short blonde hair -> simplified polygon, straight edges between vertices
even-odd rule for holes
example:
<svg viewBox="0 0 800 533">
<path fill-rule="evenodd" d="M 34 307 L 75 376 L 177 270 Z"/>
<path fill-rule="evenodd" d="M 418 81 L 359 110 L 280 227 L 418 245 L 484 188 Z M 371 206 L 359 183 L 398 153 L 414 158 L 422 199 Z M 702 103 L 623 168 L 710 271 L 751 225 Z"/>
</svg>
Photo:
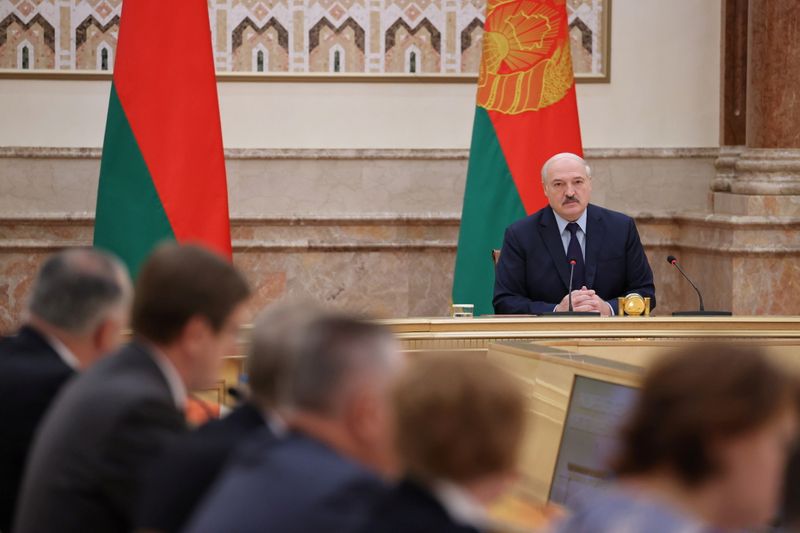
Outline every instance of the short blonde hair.
<svg viewBox="0 0 800 533">
<path fill-rule="evenodd" d="M 393 398 L 397 425 L 397 451 L 409 474 L 423 480 L 445 480 L 458 483 L 468 482 L 488 475 L 506 472 L 515 466 L 524 431 L 525 399 L 517 383 L 512 377 L 483 358 L 453 354 L 431 354 L 421 356 L 412 363 L 396 385 Z"/>
</svg>

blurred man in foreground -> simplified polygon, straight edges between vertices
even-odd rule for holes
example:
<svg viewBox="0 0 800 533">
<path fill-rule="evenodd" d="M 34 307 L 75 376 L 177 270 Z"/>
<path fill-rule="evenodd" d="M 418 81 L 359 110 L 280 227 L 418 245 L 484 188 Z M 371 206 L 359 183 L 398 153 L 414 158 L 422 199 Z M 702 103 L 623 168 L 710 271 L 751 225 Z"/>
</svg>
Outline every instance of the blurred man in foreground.
<svg viewBox="0 0 800 533">
<path fill-rule="evenodd" d="M 75 249 L 54 254 L 45 261 L 35 279 L 29 299 L 25 324 L 15 335 L 0 341 L 0 390 L 4 391 L 0 407 L 0 531 L 10 531 L 24 467 L 35 431 L 51 402 L 69 378 L 115 348 L 120 342 L 122 328 L 127 325 L 132 290 L 130 280 L 125 267 L 110 255 L 92 249 Z"/>
<path fill-rule="evenodd" d="M 309 326 L 301 349 L 290 371 L 288 401 L 291 410 L 287 417 L 290 434 L 277 442 L 255 438 L 239 449 L 219 481 L 190 522 L 189 533 L 235 531 L 239 533 L 270 531 L 285 533 L 346 533 L 358 530 L 376 501 L 386 490 L 379 474 L 392 474 L 396 467 L 391 444 L 389 389 L 402 360 L 391 334 L 381 326 L 346 317 L 335 316 L 320 318 Z"/>
<path fill-rule="evenodd" d="M 279 303 L 266 308 L 254 322 L 246 365 L 250 387 L 249 398 L 223 419 L 210 422 L 196 430 L 178 439 L 154 462 L 142 492 L 141 514 L 137 521 L 140 531 L 179 532 L 201 499 L 217 478 L 233 450 L 249 436 L 261 431 L 261 441 L 266 443 L 286 432 L 279 410 L 285 402 L 289 370 L 309 325 L 321 312 L 306 303 Z"/>
<path fill-rule="evenodd" d="M 699 344 L 678 354 L 665 357 L 650 370 L 643 384 L 641 395 L 623 432 L 621 449 L 612 466 L 618 480 L 610 486 L 587 497 L 562 526 L 562 533 L 660 533 L 745 531 L 766 526 L 777 513 L 788 456 L 795 445 L 798 429 L 798 387 L 796 377 L 783 368 L 778 368 L 754 347 L 719 344 Z"/>
<path fill-rule="evenodd" d="M 514 379 L 484 359 L 454 354 L 431 354 L 416 360 L 394 389 L 393 402 L 396 415 L 397 449 L 407 475 L 374 510 L 362 533 L 474 533 L 491 530 L 487 507 L 505 491 L 514 479 L 517 456 L 522 442 L 525 418 L 525 398 Z"/>
<path fill-rule="evenodd" d="M 22 533 L 55 532 L 128 532 L 133 526 L 133 515 L 138 501 L 142 471 L 169 441 L 185 429 L 183 410 L 187 389 L 207 387 L 217 379 L 223 355 L 235 349 L 238 332 L 245 317 L 244 303 L 250 292 L 244 279 L 226 260 L 194 246 L 166 245 L 156 250 L 143 266 L 137 281 L 132 314 L 134 340 L 97 364 L 68 385 L 46 417 L 37 436 L 26 471 L 19 503 L 15 531 Z"/>
</svg>

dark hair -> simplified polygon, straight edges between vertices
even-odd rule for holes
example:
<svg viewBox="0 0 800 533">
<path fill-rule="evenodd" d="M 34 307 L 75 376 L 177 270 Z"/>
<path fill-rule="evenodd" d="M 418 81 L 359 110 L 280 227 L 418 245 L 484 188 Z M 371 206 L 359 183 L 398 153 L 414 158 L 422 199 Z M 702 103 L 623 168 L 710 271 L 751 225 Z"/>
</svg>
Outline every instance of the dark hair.
<svg viewBox="0 0 800 533">
<path fill-rule="evenodd" d="M 735 438 L 759 428 L 785 409 L 795 408 L 797 401 L 797 383 L 794 377 L 777 367 L 756 347 L 716 343 L 700 343 L 687 348 L 676 354 L 664 356 L 647 374 L 636 406 L 622 433 L 622 445 L 619 455 L 612 465 L 616 474 L 622 476 L 644 474 L 662 467 L 671 468 L 687 486 L 699 485 L 718 473 L 719 466 L 711 454 L 710 445 L 713 441 Z"/>
<path fill-rule="evenodd" d="M 415 360 L 397 383 L 393 396 L 396 421 L 396 440 L 398 453 L 410 475 L 424 481 L 444 480 L 459 483 L 469 482 L 485 476 L 507 472 L 515 466 L 525 427 L 525 396 L 515 379 L 485 359 L 478 357 L 465 357 L 461 354 L 423 354 Z"/>
<path fill-rule="evenodd" d="M 73 333 L 86 333 L 100 323 L 109 311 L 122 303 L 123 299 L 129 296 L 130 290 L 126 282 L 127 272 L 122 264 L 114 257 L 104 252 L 87 248 L 81 248 L 60 252 L 49 257 L 41 267 L 34 282 L 29 304 L 29 311 L 36 317 L 54 326 Z"/>
<path fill-rule="evenodd" d="M 338 400 L 349 378 L 367 369 L 375 369 L 388 366 L 392 351 L 385 345 L 392 337 L 390 331 L 383 326 L 354 317 L 345 315 L 329 314 L 311 322 L 290 372 L 288 401 L 292 406 L 320 414 L 334 414 L 339 405 Z"/>
<path fill-rule="evenodd" d="M 246 299 L 250 292 L 246 280 L 230 263 L 214 253 L 193 245 L 166 244 L 158 247 L 142 266 L 137 280 L 132 315 L 132 326 L 135 333 L 151 341 L 164 344 L 174 341 L 191 318 L 198 315 L 206 318 L 215 331 L 220 331 L 235 307 Z"/>
</svg>

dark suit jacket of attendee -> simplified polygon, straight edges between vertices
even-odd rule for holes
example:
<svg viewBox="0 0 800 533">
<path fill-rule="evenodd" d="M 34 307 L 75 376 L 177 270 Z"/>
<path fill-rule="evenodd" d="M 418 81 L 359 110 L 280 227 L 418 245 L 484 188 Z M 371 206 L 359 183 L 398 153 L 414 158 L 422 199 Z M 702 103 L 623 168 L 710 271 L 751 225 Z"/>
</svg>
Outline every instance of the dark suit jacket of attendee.
<svg viewBox="0 0 800 533">
<path fill-rule="evenodd" d="M 568 292 L 570 269 L 557 223 L 552 208 L 548 206 L 535 213 L 510 225 L 506 230 L 500 259 L 497 265 L 493 303 L 496 314 L 539 314 L 552 311 Z M 616 314 L 618 310 L 617 298 L 632 293 L 651 298 L 651 309 L 656 306 L 653 276 L 633 219 L 627 215 L 589 204 L 587 208 L 585 247 L 585 268 L 587 287 L 594 290 L 604 300 L 609 301 Z"/>
<path fill-rule="evenodd" d="M 282 439 L 273 439 L 259 434 L 243 445 L 228 464 L 224 473 L 199 507 L 186 531 L 192 533 L 216 533 L 222 531 L 229 533 L 265 532 L 284 533 L 349 533 L 358 531 L 364 524 L 370 510 L 387 489 L 376 475 L 352 460 L 345 457 L 321 442 L 298 433 L 294 433 Z"/>
<path fill-rule="evenodd" d="M 177 439 L 152 464 L 142 491 L 142 502 L 138 522 L 138 529 L 165 532 L 177 532 L 181 530 L 197 505 L 219 475 L 234 449 L 249 436 L 262 429 L 267 439 L 273 434 L 259 408 L 246 402 L 221 420 L 214 420 Z"/>
<path fill-rule="evenodd" d="M 143 469 L 171 439 L 186 429 L 183 414 L 176 406 L 166 378 L 146 344 L 135 341 L 93 366 L 67 385 L 44 419 L 31 452 L 18 505 L 15 530 L 20 533 L 127 532 L 132 528 Z"/>
<path fill-rule="evenodd" d="M 49 406 L 61 388 L 76 372 L 65 362 L 44 336 L 32 327 L 24 326 L 16 335 L 0 340 L 0 389 L 2 396 L 0 403 L 0 477 L 0 531 L 7 532 L 11 530 L 11 525 L 24 468 L 35 431 Z"/>
<path fill-rule="evenodd" d="M 389 494 L 376 505 L 372 512 L 367 524 L 359 533 L 478 533 L 479 530 L 471 526 L 460 524 L 453 520 L 446 510 L 432 494 L 425 488 L 409 479 L 405 479 L 392 489 Z"/>
</svg>

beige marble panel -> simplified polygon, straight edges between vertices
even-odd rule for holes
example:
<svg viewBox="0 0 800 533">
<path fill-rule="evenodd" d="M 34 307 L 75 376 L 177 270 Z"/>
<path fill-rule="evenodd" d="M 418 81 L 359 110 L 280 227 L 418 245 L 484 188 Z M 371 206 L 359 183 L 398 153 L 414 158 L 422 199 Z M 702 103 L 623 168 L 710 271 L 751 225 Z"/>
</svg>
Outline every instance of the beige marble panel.
<svg viewBox="0 0 800 533">
<path fill-rule="evenodd" d="M 438 150 L 228 150 L 226 159 L 231 213 L 233 217 L 313 215 L 328 216 L 392 213 L 405 215 L 456 214 L 460 212 L 467 170 L 467 151 Z M 713 153 L 676 151 L 594 150 L 586 153 L 594 172 L 594 203 L 633 214 L 709 212 L 709 187 L 715 176 Z M 93 213 L 100 162 L 100 151 L 95 149 L 48 150 L 0 148 L 0 216 L 21 213 Z"/>
</svg>

